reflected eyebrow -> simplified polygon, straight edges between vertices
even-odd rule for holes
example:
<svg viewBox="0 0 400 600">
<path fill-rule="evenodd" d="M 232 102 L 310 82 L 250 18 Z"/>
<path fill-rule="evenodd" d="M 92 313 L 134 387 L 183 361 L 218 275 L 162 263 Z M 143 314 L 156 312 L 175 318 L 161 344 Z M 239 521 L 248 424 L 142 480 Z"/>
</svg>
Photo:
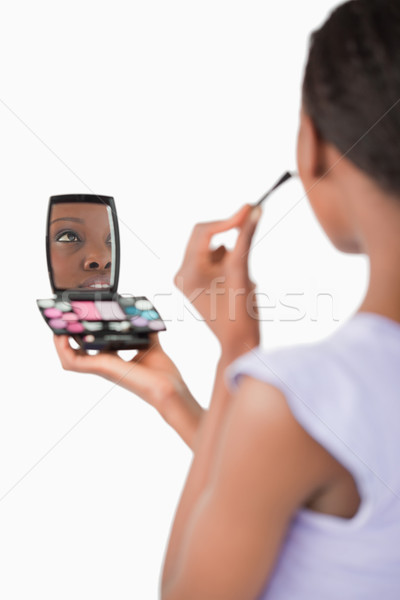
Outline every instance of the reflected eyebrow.
<svg viewBox="0 0 400 600">
<path fill-rule="evenodd" d="M 51 221 L 50 225 L 51 225 L 56 222 L 59 221 L 63 220 L 76 222 L 80 223 L 84 223 L 84 219 L 77 218 L 71 217 L 61 217 Z"/>
</svg>

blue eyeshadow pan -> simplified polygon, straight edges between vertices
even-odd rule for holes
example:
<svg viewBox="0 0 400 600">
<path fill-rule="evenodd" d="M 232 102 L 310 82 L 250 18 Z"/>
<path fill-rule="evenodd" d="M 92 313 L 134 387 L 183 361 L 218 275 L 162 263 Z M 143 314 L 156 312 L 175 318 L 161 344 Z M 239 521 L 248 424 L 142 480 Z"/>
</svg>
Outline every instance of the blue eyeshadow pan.
<svg viewBox="0 0 400 600">
<path fill-rule="evenodd" d="M 147 310 L 143 311 L 141 316 L 149 320 L 158 319 L 159 317 L 158 313 L 154 310 Z"/>
<path fill-rule="evenodd" d="M 140 315 L 141 313 L 141 311 L 134 306 L 124 306 L 123 308 L 126 314 L 131 315 Z"/>
</svg>

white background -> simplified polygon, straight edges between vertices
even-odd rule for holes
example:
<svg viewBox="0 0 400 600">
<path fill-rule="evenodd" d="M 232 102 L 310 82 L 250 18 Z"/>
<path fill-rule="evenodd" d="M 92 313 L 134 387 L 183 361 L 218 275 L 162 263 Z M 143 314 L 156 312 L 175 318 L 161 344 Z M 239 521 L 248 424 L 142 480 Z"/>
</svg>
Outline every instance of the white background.
<svg viewBox="0 0 400 600">
<path fill-rule="evenodd" d="M 48 196 L 61 193 L 90 192 L 115 196 L 120 219 L 122 258 L 119 291 L 148 295 L 168 322 L 168 330 L 161 339 L 202 405 L 207 407 L 219 348 L 211 335 L 171 284 L 194 222 L 227 217 L 245 202 L 253 202 L 287 169 L 295 169 L 295 147 L 302 76 L 309 34 L 337 3 L 328 0 L 236 1 L 81 1 L 2 1 L 0 24 L 0 106 L 3 287 L 1 299 L 2 391 L 0 409 L 0 598 L 5 599 L 156 599 L 159 576 L 171 521 L 190 462 L 190 451 L 152 409 L 138 398 L 100 378 L 62 371 L 49 332 L 36 308 L 35 299 L 51 296 L 45 262 L 44 234 Z M 358 308 L 368 279 L 366 258 L 346 256 L 332 248 L 310 211 L 299 181 L 292 181 L 265 206 L 251 258 L 251 270 L 262 293 L 263 343 L 268 347 L 316 340 L 332 332 Z"/>
</svg>

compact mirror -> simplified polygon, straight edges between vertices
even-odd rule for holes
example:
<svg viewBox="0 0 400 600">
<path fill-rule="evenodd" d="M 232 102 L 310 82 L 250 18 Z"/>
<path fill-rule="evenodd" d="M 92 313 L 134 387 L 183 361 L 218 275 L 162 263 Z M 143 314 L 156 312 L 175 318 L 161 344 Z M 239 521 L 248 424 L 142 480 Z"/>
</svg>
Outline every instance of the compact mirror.
<svg viewBox="0 0 400 600">
<path fill-rule="evenodd" d="M 50 196 L 47 218 L 46 251 L 49 275 L 54 297 L 36 300 L 38 307 L 44 319 L 55 335 L 66 335 L 73 338 L 83 350 L 120 350 L 148 348 L 151 334 L 166 330 L 165 324 L 153 304 L 144 296 L 117 293 L 119 271 L 120 247 L 117 215 L 113 197 L 83 194 Z"/>
<path fill-rule="evenodd" d="M 85 291 L 110 292 L 116 291 L 119 269 L 119 244 L 118 225 L 113 197 L 82 194 L 53 196 L 50 198 L 47 223 L 46 249 L 49 274 L 52 287 L 54 292 L 69 290 Z"/>
</svg>

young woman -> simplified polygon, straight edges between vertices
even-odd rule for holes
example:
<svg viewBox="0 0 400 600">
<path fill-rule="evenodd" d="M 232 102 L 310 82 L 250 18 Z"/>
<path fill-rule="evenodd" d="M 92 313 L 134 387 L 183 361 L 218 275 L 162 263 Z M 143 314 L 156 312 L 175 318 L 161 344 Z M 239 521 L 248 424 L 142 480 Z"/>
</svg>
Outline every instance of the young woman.
<svg viewBox="0 0 400 600">
<path fill-rule="evenodd" d="M 336 9 L 321 29 L 313 34 L 304 80 L 297 155 L 299 174 L 314 212 L 333 244 L 343 252 L 367 254 L 370 260 L 370 285 L 359 311 L 331 336 L 319 343 L 266 352 L 260 349 L 257 318 L 249 314 L 247 301 L 253 291 L 246 260 L 259 213 L 247 205 L 229 220 L 195 226 L 176 280 L 188 296 L 197 288 L 212 290 L 215 279 L 224 280 L 226 293 L 215 295 L 216 320 L 209 310 L 209 296 L 201 294 L 194 303 L 220 341 L 221 351 L 210 408 L 205 412 L 191 395 L 177 368 L 163 351 L 155 336 L 151 350 L 139 353 L 129 365 L 114 354 L 86 355 L 70 348 L 67 337 L 54 338 L 63 368 L 99 374 L 125 387 L 150 402 L 193 449 L 194 457 L 174 522 L 165 561 L 161 593 L 163 600 L 352 599 L 400 598 L 400 392 L 400 3 L 393 0 L 353 0 Z M 211 251 L 208 244 L 215 233 L 237 227 L 240 231 L 235 249 Z M 229 321 L 229 290 L 245 290 L 236 296 L 236 320 Z"/>
</svg>

